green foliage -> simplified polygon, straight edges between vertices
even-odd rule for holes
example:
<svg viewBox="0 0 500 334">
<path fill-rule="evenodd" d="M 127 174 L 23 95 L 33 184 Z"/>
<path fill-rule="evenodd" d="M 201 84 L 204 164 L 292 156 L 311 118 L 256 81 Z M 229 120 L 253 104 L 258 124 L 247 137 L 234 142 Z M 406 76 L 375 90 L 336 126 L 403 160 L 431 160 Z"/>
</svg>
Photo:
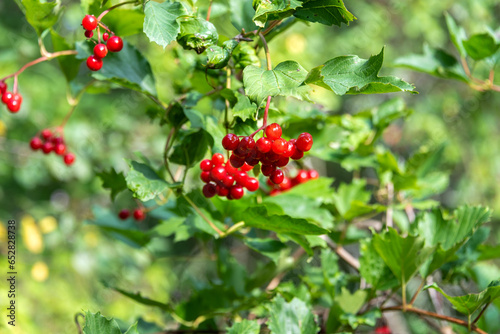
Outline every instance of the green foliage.
<svg viewBox="0 0 500 334">
<path fill-rule="evenodd" d="M 165 48 L 170 43 L 175 40 L 180 31 L 180 23 L 176 20 L 180 17 L 187 14 L 185 9 L 180 2 L 175 2 L 172 3 L 168 2 L 159 3 L 152 1 L 146 3 L 144 11 L 145 16 L 144 21 L 144 32 L 150 40 Z"/>
<path fill-rule="evenodd" d="M 108 319 L 99 312 L 95 313 L 89 311 L 85 311 L 85 324 L 83 328 L 83 334 L 121 334 L 122 332 L 119 327 L 116 321 L 112 318 Z M 138 334 L 137 323 L 131 326 L 124 334 Z"/>
<path fill-rule="evenodd" d="M 314 316 L 310 308 L 301 300 L 297 298 L 292 299 L 289 303 L 282 297 L 278 296 L 273 301 L 273 302 L 269 308 L 270 315 L 268 325 L 272 333 L 293 333 L 310 334 L 317 333 L 319 329 L 315 322 Z"/>
<path fill-rule="evenodd" d="M 219 37 L 215 26 L 211 23 L 201 18 L 188 18 L 188 19 L 181 21 L 180 32 L 177 38 L 178 43 L 186 50 L 195 50 L 199 55 L 208 47 L 217 44 Z"/>
<path fill-rule="evenodd" d="M 21 9 L 25 14 L 27 20 L 36 31 L 39 36 L 47 29 L 51 28 L 58 20 L 60 14 L 59 7 L 57 2 L 43 2 L 39 0 L 22 0 L 20 4 Z"/>
<path fill-rule="evenodd" d="M 243 321 L 234 323 L 231 327 L 227 329 L 227 333 L 230 334 L 259 334 L 260 330 L 260 327 L 258 323 L 254 320 L 252 321 L 244 319 Z"/>
<path fill-rule="evenodd" d="M 134 196 L 142 201 L 147 201 L 154 198 L 169 188 L 176 187 L 178 184 L 170 184 L 162 178 L 152 169 L 148 165 L 134 161 L 129 161 L 130 170 L 125 178 L 127 187 L 133 192 Z"/>
</svg>

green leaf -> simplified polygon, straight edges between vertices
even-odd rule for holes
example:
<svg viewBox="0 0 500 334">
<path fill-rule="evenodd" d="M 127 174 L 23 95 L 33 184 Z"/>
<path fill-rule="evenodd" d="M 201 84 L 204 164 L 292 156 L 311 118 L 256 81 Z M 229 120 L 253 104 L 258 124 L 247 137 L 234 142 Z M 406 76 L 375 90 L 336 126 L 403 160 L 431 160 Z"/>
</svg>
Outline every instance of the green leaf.
<svg viewBox="0 0 500 334">
<path fill-rule="evenodd" d="M 254 10 L 250 1 L 233 0 L 229 0 L 229 2 L 231 13 L 231 21 L 234 27 L 240 32 L 243 28 L 247 31 L 252 31 L 257 29 L 257 27 L 253 21 Z M 246 45 L 248 43 L 242 43 Z"/>
<path fill-rule="evenodd" d="M 463 47 L 463 42 L 466 38 L 465 30 L 461 27 L 458 27 L 452 16 L 445 12 L 445 15 L 447 27 L 452 41 L 459 53 L 461 57 L 465 57 L 466 56 L 466 52 L 464 46 Z"/>
<path fill-rule="evenodd" d="M 200 129 L 199 131 L 190 133 L 183 136 L 180 141 L 178 145 L 176 145 L 169 159 L 170 162 L 191 167 L 195 164 L 202 160 L 205 155 L 209 146 L 213 145 L 213 140 L 211 135 L 207 131 Z"/>
<path fill-rule="evenodd" d="M 244 123 L 247 119 L 251 119 L 255 120 L 257 109 L 257 105 L 251 101 L 247 96 L 240 93 L 236 92 L 237 101 L 232 109 L 233 117 L 239 117 Z"/>
<path fill-rule="evenodd" d="M 371 111 L 373 123 L 378 129 L 385 129 L 391 123 L 395 120 L 399 118 L 403 118 L 408 116 L 411 114 L 411 110 L 407 109 L 404 100 L 400 98 L 395 98 L 384 102 L 375 108 L 374 107 Z"/>
<path fill-rule="evenodd" d="M 190 18 L 181 22 L 180 32 L 177 38 L 178 43 L 186 50 L 194 49 L 199 55 L 208 47 L 217 44 L 219 37 L 215 26 L 211 23 L 201 18 Z"/>
<path fill-rule="evenodd" d="M 103 316 L 100 312 L 94 313 L 89 312 L 91 311 L 85 311 L 85 323 L 83 329 L 83 334 L 122 334 L 122 333 L 116 321 L 112 318 L 108 319 Z"/>
<path fill-rule="evenodd" d="M 366 281 L 368 283 L 372 285 L 374 289 L 383 290 L 389 289 L 398 285 L 398 283 L 396 278 L 384 261 L 377 252 L 373 244 L 373 239 L 365 239 L 360 242 L 360 274 Z"/>
<path fill-rule="evenodd" d="M 109 286 L 108 284 L 104 282 L 104 285 L 109 288 L 114 290 L 127 297 L 139 303 L 144 305 L 157 307 L 164 311 L 168 312 L 172 312 L 172 308 L 171 305 L 167 304 L 154 300 L 142 296 L 140 292 L 134 293 L 129 292 L 119 288 L 113 286 Z"/>
<path fill-rule="evenodd" d="M 232 55 L 236 70 L 237 69 L 243 69 L 248 66 L 251 65 L 258 67 L 261 67 L 260 59 L 257 55 L 255 49 L 248 43 L 239 43 L 237 47 L 233 51 Z"/>
<path fill-rule="evenodd" d="M 361 308 L 363 306 L 368 295 L 367 291 L 362 290 L 358 290 L 351 294 L 347 288 L 343 287 L 341 289 L 341 293 L 335 296 L 334 299 L 339 305 L 342 310 L 346 313 L 356 314 Z"/>
<path fill-rule="evenodd" d="M 271 230 L 280 233 L 293 233 L 301 235 L 318 235 L 328 233 L 328 230 L 322 228 L 304 219 L 297 219 L 286 215 L 274 214 L 268 213 L 268 206 L 257 206 L 255 207 L 249 207 L 238 216 L 239 220 L 244 221 L 247 226 L 268 230 Z"/>
<path fill-rule="evenodd" d="M 489 33 L 482 33 L 473 35 L 467 40 L 463 40 L 463 46 L 468 55 L 473 59 L 477 61 L 488 57 L 493 55 L 498 49 L 500 45 L 496 43 L 496 38 Z"/>
<path fill-rule="evenodd" d="M 27 20 L 30 24 L 36 31 L 39 36 L 47 29 L 51 28 L 58 20 L 60 14 L 59 9 L 58 2 L 55 1 L 51 2 L 43 2 L 39 0 L 22 0 L 22 4 L 25 10 L 25 15 Z"/>
<path fill-rule="evenodd" d="M 251 320 L 243 319 L 241 322 L 237 322 L 233 324 L 230 328 L 227 328 L 227 334 L 259 334 L 260 330 L 260 326 L 256 320 Z"/>
<path fill-rule="evenodd" d="M 311 309 L 301 300 L 297 298 L 293 298 L 291 302 L 287 303 L 283 297 L 278 296 L 273 299 L 273 303 L 269 307 L 270 314 L 267 324 L 271 332 L 275 334 L 293 333 L 294 334 L 314 334 L 318 332 L 319 328 L 316 323 Z"/>
<path fill-rule="evenodd" d="M 135 324 L 131 325 L 127 331 L 126 330 L 125 334 L 140 334 L 137 327 L 138 326 L 137 321 Z"/>
<path fill-rule="evenodd" d="M 127 186 L 134 194 L 134 196 L 142 201 L 145 201 L 153 199 L 164 192 L 169 188 L 176 187 L 176 184 L 170 184 L 158 176 L 154 170 L 149 166 L 145 164 L 134 161 L 128 160 L 130 170 L 125 178 Z"/>
<path fill-rule="evenodd" d="M 150 1 L 146 3 L 144 11 L 145 15 L 143 28 L 144 32 L 152 42 L 156 43 L 164 48 L 170 43 L 175 40 L 180 31 L 180 25 L 177 20 L 179 17 L 187 14 L 183 6 L 180 2 L 175 2 L 171 3 L 167 1 L 160 3 L 154 1 Z"/>
<path fill-rule="evenodd" d="M 254 0 L 254 7 L 256 11 L 253 20 L 258 27 L 264 27 L 267 21 L 274 20 L 282 19 L 292 15 L 295 8 L 302 6 L 301 1 L 297 0 Z"/>
<path fill-rule="evenodd" d="M 108 80 L 124 87 L 151 95 L 156 96 L 155 80 L 149 63 L 145 57 L 133 46 L 124 40 L 124 46 L 122 50 L 116 53 L 110 52 L 103 61 L 103 66 L 101 70 L 92 73 L 93 77 L 99 80 Z M 87 50 L 87 56 L 90 55 L 90 50 L 82 44 L 78 43 L 80 45 L 78 58 L 83 57 L 87 58 L 83 54 L 82 48 Z"/>
<path fill-rule="evenodd" d="M 321 177 L 320 178 L 309 181 L 295 186 L 291 189 L 287 191 L 286 195 L 298 195 L 304 197 L 310 198 L 325 203 L 331 203 L 334 190 L 331 186 L 333 182 L 333 178 Z"/>
<path fill-rule="evenodd" d="M 235 40 L 232 39 L 224 42 L 222 46 L 218 46 L 216 45 L 208 47 L 207 52 L 206 51 L 208 58 L 206 66 L 211 69 L 220 69 L 225 67 L 228 63 L 230 59 L 232 53 L 234 49 L 239 43 Z"/>
<path fill-rule="evenodd" d="M 356 179 L 350 184 L 341 184 L 336 193 L 332 195 L 334 205 L 341 216 L 345 219 L 350 220 L 356 217 L 367 213 L 373 211 L 373 208 L 367 205 L 370 198 L 370 192 L 365 191 L 366 181 L 362 179 Z"/>
<path fill-rule="evenodd" d="M 428 256 L 433 252 L 434 248 L 424 246 L 424 242 L 423 238 L 411 236 L 401 237 L 395 229 L 389 227 L 388 230 L 381 234 L 375 234 L 373 238 L 373 245 L 375 249 L 403 286 L 414 276 L 422 264 L 426 261 Z"/>
<path fill-rule="evenodd" d="M 57 58 L 62 71 L 67 81 L 69 82 L 76 78 L 77 74 L 78 76 L 79 67 L 82 61 L 75 58 L 75 56 L 65 56 L 63 57 L 59 57 Z M 71 50 L 73 47 L 66 43 L 65 39 L 58 34 L 58 33 L 51 29 L 50 33 L 51 33 L 52 44 L 55 52 L 60 51 L 67 50 Z"/>
<path fill-rule="evenodd" d="M 137 34 L 142 33 L 145 19 L 145 14 L 143 14 L 142 9 L 114 9 L 104 16 L 103 21 L 106 25 L 112 31 L 117 35 L 122 37 Z M 146 9 L 148 7 L 149 1 L 146 5 Z"/>
<path fill-rule="evenodd" d="M 303 84 L 307 76 L 307 72 L 301 65 L 294 61 L 286 61 L 279 64 L 272 70 L 266 70 L 251 65 L 246 67 L 243 72 L 243 79 L 246 95 L 252 100 L 256 102 L 259 107 L 268 96 L 292 96 L 301 99 L 309 100 L 308 92 L 311 88 Z"/>
<path fill-rule="evenodd" d="M 342 0 L 311 0 L 307 1 L 303 1 L 302 7 L 297 9 L 294 15 L 297 18 L 311 22 L 317 22 L 326 25 L 336 25 L 340 27 L 341 23 L 348 24 L 356 18 L 347 10 Z"/>
<path fill-rule="evenodd" d="M 111 191 L 111 197 L 113 201 L 117 194 L 123 190 L 127 189 L 127 184 L 123 172 L 118 173 L 112 168 L 108 171 L 103 170 L 103 171 L 95 174 L 102 180 L 103 184 L 103 188 L 110 189 Z"/>
<path fill-rule="evenodd" d="M 468 315 L 470 323 L 470 317 L 477 311 L 483 308 L 487 304 L 491 303 L 496 299 L 500 297 L 500 281 L 497 280 L 490 283 L 486 289 L 479 293 L 473 293 L 461 296 L 451 296 L 447 294 L 435 283 L 431 285 L 424 287 L 425 290 L 431 288 L 440 292 L 444 297 L 450 301 L 453 306 L 458 312 Z"/>
<path fill-rule="evenodd" d="M 384 54 L 384 49 L 377 55 L 371 56 L 368 60 L 362 59 L 357 56 L 342 56 L 331 59 L 324 64 L 311 70 L 304 83 L 318 85 L 332 91 L 337 95 L 352 94 L 366 94 L 385 93 L 405 91 L 416 93 L 414 90 L 414 86 L 396 77 L 390 76 L 379 77 L 378 74 L 382 66 Z"/>
<path fill-rule="evenodd" d="M 459 80 L 465 82 L 469 81 L 462 67 L 455 57 L 443 50 L 431 48 L 428 44 L 424 44 L 423 51 L 423 55 L 412 54 L 396 59 L 394 65 L 408 68 L 442 78 Z"/>
<path fill-rule="evenodd" d="M 269 258 L 276 263 L 277 263 L 280 257 L 281 251 L 286 248 L 287 248 L 285 244 L 277 240 L 273 239 L 246 238 L 245 237 L 244 241 L 247 246 L 256 251 Z"/>
</svg>

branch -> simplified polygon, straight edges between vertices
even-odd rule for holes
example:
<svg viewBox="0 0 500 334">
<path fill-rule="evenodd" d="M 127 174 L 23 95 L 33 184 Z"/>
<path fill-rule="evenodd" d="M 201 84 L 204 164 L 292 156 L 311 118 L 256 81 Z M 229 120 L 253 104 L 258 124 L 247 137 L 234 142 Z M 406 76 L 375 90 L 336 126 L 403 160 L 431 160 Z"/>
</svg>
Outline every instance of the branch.
<svg viewBox="0 0 500 334">
<path fill-rule="evenodd" d="M 284 270 L 274 277 L 270 282 L 265 289 L 266 291 L 270 291 L 275 289 L 279 284 L 283 278 L 286 274 L 286 270 Z M 293 264 L 289 267 L 293 268 L 298 260 L 305 254 L 305 250 L 301 247 L 294 252 L 293 256 Z"/>
<path fill-rule="evenodd" d="M 272 70 L 272 65 L 268 45 L 265 38 L 263 34 L 259 32 L 259 36 L 263 44 L 266 56 L 267 69 L 270 70 Z"/>
<path fill-rule="evenodd" d="M 359 272 L 360 264 L 358 259 L 357 259 L 348 252 L 341 246 L 336 245 L 335 243 L 329 236 L 325 235 L 321 235 L 320 237 L 324 240 L 325 240 L 329 247 L 333 249 L 337 254 L 337 255 L 350 265 L 352 268 Z"/>
<path fill-rule="evenodd" d="M 183 197 L 193 208 L 201 217 L 204 220 L 217 232 L 220 237 L 222 237 L 224 236 L 224 232 L 223 232 L 212 222 L 206 216 L 190 198 L 183 194 Z"/>
<path fill-rule="evenodd" d="M 416 308 L 410 306 L 406 306 L 406 312 L 409 312 L 438 319 L 447 321 L 453 323 L 457 324 L 464 327 L 469 328 L 468 322 L 449 316 L 443 315 L 428 311 Z M 381 312 L 396 311 L 403 311 L 403 305 L 399 306 L 394 306 L 385 308 L 381 308 Z M 470 325 L 470 330 L 482 334 L 489 334 L 482 330 L 473 324 Z"/>
</svg>

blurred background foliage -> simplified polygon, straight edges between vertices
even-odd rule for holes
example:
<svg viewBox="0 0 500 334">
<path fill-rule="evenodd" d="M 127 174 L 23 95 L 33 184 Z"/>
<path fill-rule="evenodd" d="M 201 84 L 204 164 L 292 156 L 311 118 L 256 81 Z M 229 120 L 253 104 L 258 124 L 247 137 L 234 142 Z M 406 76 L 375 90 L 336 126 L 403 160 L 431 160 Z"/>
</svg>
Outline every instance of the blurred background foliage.
<svg viewBox="0 0 500 334">
<path fill-rule="evenodd" d="M 146 112 L 153 103 L 137 92 L 101 85 L 85 94 L 65 130 L 66 141 L 78 157 L 70 169 L 55 157 L 34 153 L 29 149 L 29 140 L 43 128 L 57 126 L 70 108 L 66 96 L 68 87 L 55 59 L 30 68 L 20 76 L 19 83 L 24 102 L 21 113 L 13 115 L 1 109 L 0 116 L 0 241 L 6 243 L 6 220 L 15 218 L 22 227 L 18 232 L 18 321 L 22 326 L 10 330 L 14 333 L 75 333 L 73 315 L 81 309 L 99 310 L 131 324 L 139 317 L 164 326 L 170 319 L 158 310 L 140 305 L 105 287 L 100 281 L 118 281 L 130 291 L 140 290 L 145 295 L 165 300 L 194 284 L 194 278 L 206 275 L 214 267 L 209 252 L 190 258 L 192 244 L 175 244 L 179 251 L 157 258 L 152 247 L 135 249 L 101 233 L 96 226 L 84 224 L 94 205 L 111 207 L 113 211 L 135 206 L 131 196 L 122 193 L 113 204 L 95 173 L 113 167 L 119 172 L 128 168 L 124 160 L 144 155 L 154 163 L 161 162 L 166 131 L 152 123 Z M 283 38 L 270 41 L 273 64 L 290 59 L 296 60 L 308 70 L 335 56 L 354 54 L 366 59 L 385 46 L 385 67 L 381 75 L 394 74 L 415 85 L 419 95 L 399 94 L 414 113 L 405 120 L 396 121 L 383 134 L 384 143 L 402 157 L 409 157 L 418 150 L 445 147 L 440 166 L 450 172 L 449 188 L 436 198 L 449 208 L 468 203 L 488 205 L 494 210 L 494 222 L 500 218 L 500 119 L 499 115 L 500 93 L 474 91 L 464 83 L 442 79 L 400 68 L 387 68 L 396 59 L 411 53 L 422 53 L 423 43 L 454 52 L 447 32 L 444 12 L 450 13 L 469 34 L 497 28 L 500 21 L 500 4 L 494 0 L 470 1 L 399 1 L 346 1 L 347 8 L 358 18 L 348 26 L 336 27 L 298 23 L 284 33 Z M 10 74 L 27 62 L 39 56 L 36 33 L 27 22 L 15 1 L 0 1 L 0 76 Z M 172 100 L 177 89 L 185 84 L 186 76 L 172 50 L 178 48 L 175 43 L 165 50 L 149 41 L 142 33 L 125 37 L 146 55 L 156 76 L 159 96 L 164 101 Z M 375 107 L 395 94 L 344 96 L 340 97 L 318 87 L 311 96 L 320 108 L 335 114 L 353 113 Z M 76 41 L 83 39 L 80 23 L 84 13 L 78 1 L 63 1 L 64 13 L 56 28 L 62 35 Z M 353 175 L 336 164 L 320 162 L 316 158 L 311 162 L 323 175 L 349 182 Z M 490 241 L 497 244 L 500 239 L 499 228 L 491 230 Z M 480 265 L 471 269 L 479 272 L 489 270 Z M 488 76 L 477 67 L 478 76 Z M 298 104 L 296 112 L 301 112 L 302 104 Z M 196 180 L 191 187 L 200 187 Z M 189 177 L 198 178 L 193 171 Z M 2 246 L 2 258 L 6 249 Z"/>
</svg>

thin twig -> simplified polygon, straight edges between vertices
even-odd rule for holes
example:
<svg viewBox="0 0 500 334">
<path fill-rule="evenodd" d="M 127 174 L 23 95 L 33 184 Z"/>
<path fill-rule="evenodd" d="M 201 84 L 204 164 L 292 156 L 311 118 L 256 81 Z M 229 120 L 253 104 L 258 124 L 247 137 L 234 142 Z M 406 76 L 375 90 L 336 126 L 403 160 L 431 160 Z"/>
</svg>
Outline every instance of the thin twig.
<svg viewBox="0 0 500 334">
<path fill-rule="evenodd" d="M 220 237 L 224 236 L 224 232 L 223 232 L 212 222 L 206 216 L 191 199 L 187 196 L 183 194 L 183 198 L 187 201 L 200 216 L 203 220 L 204 220 L 218 233 Z"/>
<path fill-rule="evenodd" d="M 472 324 L 474 324 L 478 321 L 485 311 L 490 304 L 491 303 L 487 303 L 483 308 L 478 315 L 472 322 Z"/>
<path fill-rule="evenodd" d="M 416 299 L 419 294 L 425 283 L 425 279 L 422 279 L 421 283 L 417 290 L 413 296 L 409 303 L 410 307 L 414 303 Z"/>
<path fill-rule="evenodd" d="M 359 260 L 357 259 L 348 252 L 341 246 L 336 245 L 335 243 L 329 236 L 325 235 L 321 235 L 320 237 L 324 240 L 326 241 L 327 245 L 335 251 L 340 258 L 341 258 L 353 268 L 357 271 L 359 272 L 360 266 Z"/>
<path fill-rule="evenodd" d="M 213 0 L 210 0 L 207 12 L 206 21 L 209 21 L 211 13 L 212 5 Z"/>
<path fill-rule="evenodd" d="M 83 333 L 82 330 L 81 326 L 79 322 L 78 317 L 83 317 L 81 318 L 85 319 L 85 317 L 83 313 L 77 313 L 76 315 L 75 313 L 74 320 L 78 330 L 78 333 L 81 334 Z"/>
<path fill-rule="evenodd" d="M 264 36 L 261 32 L 259 32 L 259 36 L 263 44 L 266 56 L 267 70 L 272 70 L 272 66 L 270 54 L 267 42 Z"/>
<path fill-rule="evenodd" d="M 117 4 L 109 8 L 104 11 L 97 17 L 97 21 L 99 21 L 107 14 L 111 11 L 121 6 L 128 4 L 135 4 L 139 1 L 135 0 L 132 0 L 134 1 L 129 1 Z"/>
<path fill-rule="evenodd" d="M 287 272 L 286 273 L 286 270 L 281 272 L 273 278 L 267 286 L 265 290 L 268 291 L 274 290 L 279 284 Z M 305 250 L 301 247 L 296 250 L 292 256 L 294 265 L 305 253 Z M 292 264 L 291 268 L 295 267 Z"/>
<path fill-rule="evenodd" d="M 392 182 L 388 182 L 387 186 L 388 206 L 386 213 L 386 228 L 391 227 L 393 227 L 393 209 L 392 205 L 394 197 L 394 186 Z"/>
</svg>

